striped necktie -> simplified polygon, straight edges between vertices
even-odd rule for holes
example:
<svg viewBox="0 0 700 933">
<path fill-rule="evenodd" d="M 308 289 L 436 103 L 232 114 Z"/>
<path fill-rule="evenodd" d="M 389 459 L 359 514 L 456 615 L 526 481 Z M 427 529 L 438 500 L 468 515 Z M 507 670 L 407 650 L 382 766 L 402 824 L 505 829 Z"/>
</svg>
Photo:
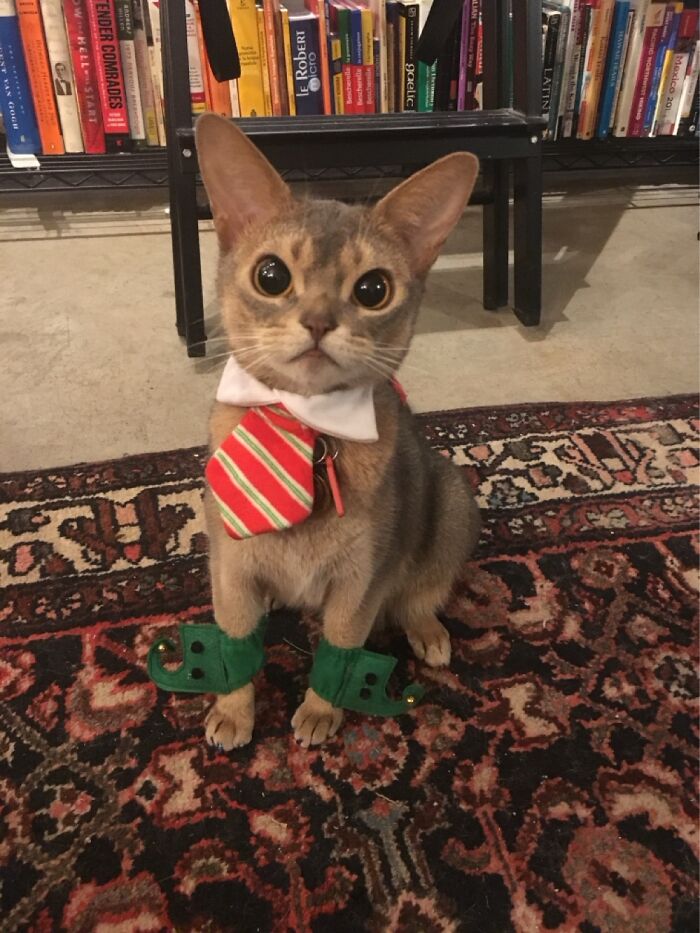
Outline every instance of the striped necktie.
<svg viewBox="0 0 700 933">
<path fill-rule="evenodd" d="M 314 499 L 314 449 L 318 432 L 300 422 L 279 405 L 250 408 L 239 424 L 214 453 L 206 466 L 206 477 L 219 508 L 227 532 L 232 538 L 243 539 L 268 532 L 283 530 L 304 521 L 312 511 Z"/>
</svg>

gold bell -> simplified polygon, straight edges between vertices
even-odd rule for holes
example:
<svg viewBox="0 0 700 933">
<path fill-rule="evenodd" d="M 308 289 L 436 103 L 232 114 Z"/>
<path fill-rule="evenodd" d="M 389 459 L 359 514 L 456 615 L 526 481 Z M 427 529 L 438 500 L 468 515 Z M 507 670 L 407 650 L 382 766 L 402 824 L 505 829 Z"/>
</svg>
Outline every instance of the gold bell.
<svg viewBox="0 0 700 933">
<path fill-rule="evenodd" d="M 416 700 L 415 696 L 411 695 L 410 695 L 406 697 L 406 703 L 410 705 L 414 704 Z"/>
<path fill-rule="evenodd" d="M 157 651 L 160 653 L 164 653 L 168 651 L 168 645 L 164 642 L 160 642 L 157 646 Z"/>
</svg>

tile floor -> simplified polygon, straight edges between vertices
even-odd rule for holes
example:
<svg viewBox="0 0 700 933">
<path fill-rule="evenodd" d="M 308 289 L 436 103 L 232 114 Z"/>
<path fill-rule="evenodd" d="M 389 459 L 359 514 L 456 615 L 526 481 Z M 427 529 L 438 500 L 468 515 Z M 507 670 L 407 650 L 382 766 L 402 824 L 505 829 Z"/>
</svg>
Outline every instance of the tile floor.
<svg viewBox="0 0 700 933">
<path fill-rule="evenodd" d="M 417 337 L 401 377 L 417 410 L 532 401 L 608 399 L 695 391 L 698 387 L 698 304 L 696 191 L 684 187 L 596 189 L 587 186 L 547 197 L 545 207 L 545 293 L 543 323 L 538 329 L 523 329 L 507 309 L 494 314 L 481 309 L 480 209 L 469 209 L 432 272 Z M 212 340 L 206 360 L 188 360 L 176 334 L 168 226 L 162 203 L 118 211 L 73 210 L 44 204 L 40 210 L 14 206 L 0 216 L 0 347 L 0 471 L 45 467 L 204 443 L 208 409 L 223 361 L 215 355 L 222 345 Z M 206 224 L 202 240 L 206 311 L 212 333 L 218 330 L 212 288 L 216 251 L 213 234 Z"/>
</svg>

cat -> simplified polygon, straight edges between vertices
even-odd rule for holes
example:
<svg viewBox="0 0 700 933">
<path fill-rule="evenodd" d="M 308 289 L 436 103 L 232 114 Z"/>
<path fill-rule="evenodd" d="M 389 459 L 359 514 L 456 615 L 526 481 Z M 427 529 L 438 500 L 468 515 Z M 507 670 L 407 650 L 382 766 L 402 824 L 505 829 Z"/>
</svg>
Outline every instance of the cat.
<svg viewBox="0 0 700 933">
<path fill-rule="evenodd" d="M 430 449 L 391 381 L 409 348 L 428 272 L 469 199 L 478 170 L 478 159 L 469 153 L 452 153 L 403 181 L 373 207 L 326 200 L 296 200 L 278 173 L 234 123 L 207 113 L 197 120 L 196 139 L 200 170 L 208 194 L 220 250 L 217 284 L 218 300 L 230 350 L 240 366 L 267 387 L 312 397 L 347 387 L 372 386 L 378 438 L 374 443 L 338 440 L 336 466 L 346 514 L 340 518 L 328 497 L 320 496 L 306 522 L 244 540 L 229 538 L 210 490 L 205 495 L 214 615 L 223 632 L 237 639 L 249 635 L 271 602 L 320 612 L 325 640 L 340 648 L 362 647 L 377 622 L 388 620 L 402 627 L 416 656 L 433 667 L 450 662 L 450 636 L 436 616 L 480 533 L 479 511 L 464 477 L 454 465 Z M 254 688 L 252 683 L 216 699 L 205 721 L 206 741 L 226 751 L 250 742 L 254 724 Z M 344 714 L 309 688 L 291 721 L 295 737 L 306 748 L 335 736 Z M 210 447 L 215 451 L 246 414 L 246 409 L 216 402 L 210 417 Z"/>
</svg>

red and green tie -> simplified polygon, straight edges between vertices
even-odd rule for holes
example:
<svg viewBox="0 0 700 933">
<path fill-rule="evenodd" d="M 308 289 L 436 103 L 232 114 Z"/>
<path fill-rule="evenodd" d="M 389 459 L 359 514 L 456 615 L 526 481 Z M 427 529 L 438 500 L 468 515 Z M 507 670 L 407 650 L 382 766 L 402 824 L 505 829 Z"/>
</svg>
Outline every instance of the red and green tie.
<svg viewBox="0 0 700 933">
<path fill-rule="evenodd" d="M 214 453 L 206 466 L 206 477 L 220 510 L 227 533 L 233 538 L 242 539 L 272 531 L 284 530 L 305 520 L 312 511 L 314 499 L 314 448 L 318 433 L 293 417 L 280 405 L 250 408 L 239 424 Z"/>
</svg>

